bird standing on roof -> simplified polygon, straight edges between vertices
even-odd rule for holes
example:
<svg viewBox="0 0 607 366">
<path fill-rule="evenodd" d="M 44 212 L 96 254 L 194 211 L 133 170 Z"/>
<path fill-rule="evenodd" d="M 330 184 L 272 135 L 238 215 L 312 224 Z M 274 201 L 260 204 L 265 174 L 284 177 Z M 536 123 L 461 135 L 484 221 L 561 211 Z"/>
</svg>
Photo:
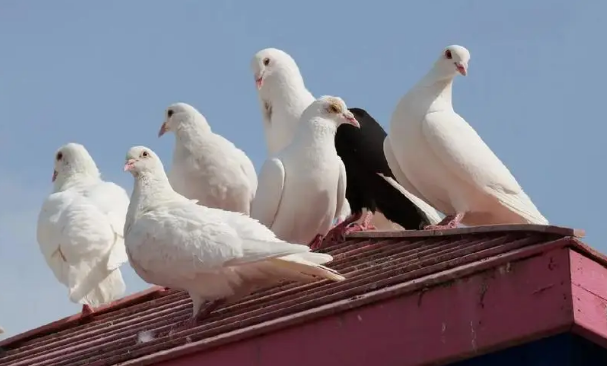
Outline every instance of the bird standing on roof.
<svg viewBox="0 0 607 366">
<path fill-rule="evenodd" d="M 257 187 L 257 176 L 253 164 L 246 154 L 225 138 L 212 132 L 211 128 L 204 116 L 193 107 L 185 103 L 175 103 L 168 107 L 165 114 L 166 118 L 158 133 L 159 137 L 170 131 L 174 132 L 176 138 L 172 166 L 168 175 L 171 185 L 175 191 L 191 199 L 198 200 L 198 203 L 204 206 L 249 214 L 251 202 L 254 198 Z"/>
<path fill-rule="evenodd" d="M 251 62 L 251 68 L 255 79 L 262 116 L 268 155 L 270 157 L 289 145 L 297 129 L 297 125 L 304 110 L 317 99 L 312 94 L 306 87 L 298 66 L 293 58 L 284 51 L 273 48 L 267 48 L 256 53 Z M 336 219 L 338 223 L 343 221 L 346 217 L 350 216 L 349 206 L 346 199 L 344 206 L 337 209 Z M 380 216 L 373 217 L 371 223 L 378 227 L 385 227 L 387 221 Z"/>
<path fill-rule="evenodd" d="M 525 223 L 544 224 L 548 223 L 506 167 L 465 120 L 452 109 L 452 91 L 453 79 L 458 74 L 467 75 L 470 52 L 462 46 L 452 45 L 444 49 L 428 74 L 402 98 L 392 116 L 389 134 L 384 143 L 384 151 L 390 167 L 399 182 L 408 190 L 447 215 L 444 220 L 437 225 L 426 227 L 430 229 L 455 228 L 460 222 L 467 225 L 484 225 Z"/>
<path fill-rule="evenodd" d="M 288 243 L 279 239 L 267 228 L 254 219 L 242 214 L 198 205 L 173 190 L 165 173 L 162 162 L 152 150 L 142 146 L 135 146 L 128 151 L 124 169 L 134 175 L 135 181 L 125 227 L 125 240 L 130 262 L 137 274 L 148 283 L 187 291 L 192 298 L 194 316 L 189 322 L 190 326 L 207 315 L 219 305 L 233 302 L 247 295 L 258 288 L 273 285 L 282 280 L 296 281 L 305 283 L 325 279 L 338 282 L 345 279 L 337 272 L 322 265 L 332 260 L 331 255 L 311 252 L 307 246 Z"/>
<path fill-rule="evenodd" d="M 426 203 L 405 190 L 396 180 L 389 167 L 383 152 L 383 144 L 386 137 L 386 133 L 378 122 L 364 109 L 356 108 L 349 108 L 360 124 L 360 128 L 345 124 L 338 128 L 335 139 L 335 145 L 337 153 L 344 163 L 347 176 L 347 184 L 346 197 L 351 206 L 352 215 L 331 231 L 342 238 L 346 232 L 357 230 L 366 230 L 375 212 L 379 211 L 389 220 L 408 230 L 416 230 L 425 226 L 438 223 L 441 219 L 437 211 Z M 364 223 L 346 226 L 362 218 Z M 363 209 L 367 210 L 363 216 Z"/>
<path fill-rule="evenodd" d="M 86 315 L 92 312 L 91 306 L 95 307 L 116 300 L 125 293 L 125 285 L 119 267 L 128 260 L 124 244 L 123 229 L 129 201 L 126 191 L 114 183 L 102 181 L 100 173 L 94 161 L 84 146 L 74 143 L 68 143 L 57 150 L 54 157 L 53 191 L 44 202 L 38 217 L 37 230 L 37 241 L 46 260 L 57 279 L 69 289 L 69 297 L 71 301 L 83 304 L 82 314 Z"/>
<path fill-rule="evenodd" d="M 345 200 L 346 184 L 346 173 L 345 168 L 335 149 L 335 134 L 339 125 L 346 123 L 358 128 L 358 123 L 341 98 L 329 96 L 324 96 L 315 101 L 304 111 L 298 124 L 294 138 L 288 146 L 264 162 L 259 175 L 259 185 L 256 198 L 252 205 L 251 216 L 270 228 L 281 239 L 292 242 L 309 244 L 312 248 L 319 248 L 324 237 L 331 228 L 334 218 L 339 215 L 337 208 L 343 206 Z"/>
</svg>

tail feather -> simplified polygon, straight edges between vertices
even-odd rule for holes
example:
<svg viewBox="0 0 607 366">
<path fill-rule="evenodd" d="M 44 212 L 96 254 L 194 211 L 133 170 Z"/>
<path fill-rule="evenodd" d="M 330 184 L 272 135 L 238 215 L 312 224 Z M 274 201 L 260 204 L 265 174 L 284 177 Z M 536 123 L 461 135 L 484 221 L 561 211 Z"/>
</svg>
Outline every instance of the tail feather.
<svg viewBox="0 0 607 366">
<path fill-rule="evenodd" d="M 81 303 L 90 305 L 94 307 L 109 303 L 118 299 L 125 293 L 126 287 L 120 270 L 117 269 L 113 271 L 97 286 L 82 299 Z"/>
<path fill-rule="evenodd" d="M 297 258 L 293 258 L 291 257 L 283 257 L 269 260 L 276 268 L 288 278 L 296 277 L 301 278 L 308 278 L 311 280 L 320 278 L 337 282 L 345 280 L 345 278 L 337 272 L 337 271 L 322 265 L 311 262 L 301 257 Z"/>
<path fill-rule="evenodd" d="M 286 256 L 280 257 L 280 259 L 305 264 L 322 265 L 331 262 L 334 258 L 329 254 L 324 253 L 308 252 L 299 253 Z"/>
<path fill-rule="evenodd" d="M 518 194 L 513 194 L 505 192 L 499 190 L 491 189 L 494 196 L 505 206 L 510 210 L 521 217 L 530 224 L 548 225 L 549 223 L 547 219 L 542 215 L 525 192 L 521 190 Z"/>
<path fill-rule="evenodd" d="M 107 261 L 102 260 L 93 265 L 84 262 L 70 268 L 69 279 L 70 286 L 69 297 L 71 301 L 78 303 L 87 304 L 91 306 L 98 306 L 116 300 L 124 294 L 126 287 L 120 269 L 107 270 Z"/>
<path fill-rule="evenodd" d="M 432 224 L 436 224 L 440 222 L 441 218 L 436 210 L 431 206 L 424 201 L 413 194 L 409 192 L 394 179 L 383 174 L 377 173 L 381 177 L 392 186 L 418 207 L 421 212 L 425 215 L 428 221 Z"/>
<path fill-rule="evenodd" d="M 387 219 L 383 213 L 379 211 L 376 211 L 371 220 L 371 224 L 378 230 L 383 231 L 404 231 L 405 229 L 400 225 Z M 364 219 L 364 215 L 356 222 L 361 224 Z"/>
</svg>

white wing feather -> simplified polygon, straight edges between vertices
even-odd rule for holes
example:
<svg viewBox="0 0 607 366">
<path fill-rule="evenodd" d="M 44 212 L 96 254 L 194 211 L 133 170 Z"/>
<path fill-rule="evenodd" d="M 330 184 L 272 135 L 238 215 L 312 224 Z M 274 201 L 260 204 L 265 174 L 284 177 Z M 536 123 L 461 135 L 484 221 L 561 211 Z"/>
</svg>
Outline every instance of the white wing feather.
<svg viewBox="0 0 607 366">
<path fill-rule="evenodd" d="M 68 191 L 51 194 L 45 202 L 39 215 L 37 235 L 41 251 L 58 280 L 69 288 L 71 301 L 97 306 L 122 296 L 125 290 L 125 285 L 118 267 L 127 260 L 122 233 L 122 228 L 128 202 L 126 194 L 121 188 L 110 183 L 103 182 L 93 188 L 80 192 Z"/>
<path fill-rule="evenodd" d="M 307 246 L 291 244 L 281 241 L 265 226 L 245 215 L 196 205 L 190 202 L 180 201 L 166 204 L 152 212 L 145 213 L 139 217 L 129 233 L 129 247 L 140 268 L 176 282 L 192 280 L 199 274 L 214 272 L 226 266 L 241 266 L 273 258 L 306 253 L 310 250 Z"/>
<path fill-rule="evenodd" d="M 350 213 L 350 208 L 349 203 L 346 199 L 345 194 L 346 194 L 347 180 L 345 166 L 342 160 L 338 156 L 339 162 L 339 177 L 337 191 L 337 202 L 335 214 L 335 218 L 339 221 L 343 221 Z"/>
<path fill-rule="evenodd" d="M 456 113 L 448 111 L 427 114 L 422 127 L 422 132 L 432 150 L 444 165 L 444 167 L 461 179 L 475 186 L 485 192 L 495 197 L 504 205 L 530 222 L 535 223 L 547 224 L 547 220 L 541 215 L 508 169 L 486 144 L 473 128 L 460 116 Z"/>
<path fill-rule="evenodd" d="M 259 175 L 259 182 L 257 192 L 251 208 L 251 217 L 257 220 L 268 228 L 271 228 L 275 220 L 282 197 L 286 176 L 284 167 L 280 159 L 276 158 L 270 158 L 264 162 Z"/>
</svg>

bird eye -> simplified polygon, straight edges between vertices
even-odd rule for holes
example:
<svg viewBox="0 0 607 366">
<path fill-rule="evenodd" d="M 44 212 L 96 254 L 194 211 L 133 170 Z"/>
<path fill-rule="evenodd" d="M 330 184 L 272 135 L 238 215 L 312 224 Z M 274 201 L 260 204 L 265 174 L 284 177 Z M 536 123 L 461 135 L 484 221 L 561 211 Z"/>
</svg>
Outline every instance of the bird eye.
<svg viewBox="0 0 607 366">
<path fill-rule="evenodd" d="M 331 105 L 329 109 L 330 109 L 330 112 L 335 113 L 339 113 L 339 108 L 335 105 Z"/>
<path fill-rule="evenodd" d="M 63 156 L 62 152 L 58 152 L 56 156 L 56 160 L 58 161 L 62 159 L 63 157 Z"/>
<path fill-rule="evenodd" d="M 452 54 L 450 50 L 446 50 L 445 53 L 445 57 L 448 59 L 452 59 Z"/>
<path fill-rule="evenodd" d="M 172 117 L 172 116 L 174 113 L 175 112 L 171 109 L 170 108 L 167 112 L 167 114 L 168 118 Z"/>
<path fill-rule="evenodd" d="M 143 151 L 142 156 L 144 157 L 148 157 L 149 155 L 150 154 L 146 151 Z"/>
<path fill-rule="evenodd" d="M 269 58 L 265 58 L 263 61 L 264 66 L 268 66 L 270 62 L 270 59 Z"/>
</svg>

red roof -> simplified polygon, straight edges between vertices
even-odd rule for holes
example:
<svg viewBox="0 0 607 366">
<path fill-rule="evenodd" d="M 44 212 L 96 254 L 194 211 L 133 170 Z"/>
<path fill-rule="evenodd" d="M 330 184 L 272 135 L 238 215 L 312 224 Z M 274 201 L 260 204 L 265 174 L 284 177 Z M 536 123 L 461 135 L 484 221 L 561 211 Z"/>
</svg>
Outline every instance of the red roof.
<svg viewBox="0 0 607 366">
<path fill-rule="evenodd" d="M 604 315 L 607 293 L 607 259 L 576 239 L 579 233 L 573 229 L 534 225 L 504 225 L 439 231 L 375 232 L 354 233 L 343 243 L 326 249 L 335 257 L 330 266 L 346 276 L 348 280 L 338 283 L 324 281 L 307 285 L 287 284 L 258 292 L 231 306 L 218 309 L 202 325 L 171 335 L 166 334 L 172 325 L 191 316 L 191 302 L 185 293 L 154 288 L 118 301 L 97 311 L 93 316 L 85 318 L 76 315 L 18 335 L 0 342 L 0 366 L 135 365 L 189 365 L 186 355 L 194 355 L 206 364 L 281 365 L 365 364 L 364 356 L 354 352 L 364 344 L 369 358 L 375 352 L 385 358 L 385 365 L 420 365 L 431 361 L 461 358 L 465 352 L 472 353 L 485 352 L 510 342 L 519 342 L 533 333 L 537 336 L 573 328 L 599 342 L 607 332 L 607 320 Z M 386 348 L 407 349 L 407 360 L 392 355 Z M 154 339 L 142 344 L 137 336 L 143 331 L 154 333 Z M 581 302 L 590 301 L 596 309 L 602 297 L 599 319 L 595 308 L 582 308 Z M 343 351 L 336 351 L 335 342 L 346 343 Z M 526 292 L 531 297 L 518 299 L 515 294 Z M 576 318 L 573 309 L 586 313 Z M 531 313 L 532 321 L 521 315 Z M 506 302 L 500 295 L 511 296 Z"/>
</svg>

